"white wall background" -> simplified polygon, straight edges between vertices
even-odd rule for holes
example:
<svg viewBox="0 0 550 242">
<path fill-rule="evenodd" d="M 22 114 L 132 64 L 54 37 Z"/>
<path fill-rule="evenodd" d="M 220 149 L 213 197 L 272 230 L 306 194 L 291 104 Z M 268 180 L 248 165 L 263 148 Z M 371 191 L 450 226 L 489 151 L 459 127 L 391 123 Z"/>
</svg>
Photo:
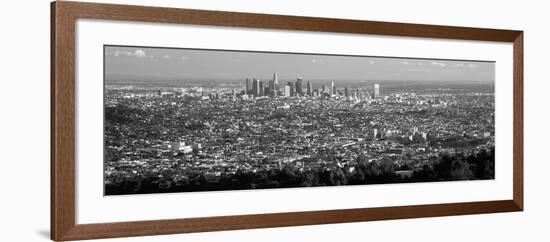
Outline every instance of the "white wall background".
<svg viewBox="0 0 550 242">
<path fill-rule="evenodd" d="M 550 87 L 547 71 L 550 39 L 550 32 L 546 24 L 550 19 L 545 1 L 477 1 L 463 0 L 459 2 L 418 0 L 353 1 L 349 0 L 327 1 L 265 0 L 261 1 L 245 0 L 218 1 L 214 0 L 171 1 L 167 0 L 147 1 L 132 0 L 118 1 L 95 0 L 99 2 L 121 3 L 218 10 L 267 13 L 435 24 L 514 29 L 525 30 L 525 211 L 521 213 L 509 213 L 343 224 L 264 229 L 116 239 L 110 241 L 353 241 L 380 239 L 394 241 L 513 241 L 528 240 L 543 241 L 549 237 L 547 233 L 550 199 L 546 176 L 550 170 L 550 157 L 547 153 L 546 139 L 550 136 L 550 130 L 547 126 L 549 114 L 547 94 Z M 49 97 L 49 0 L 44 0 L 6 1 L 0 9 L 0 165 L 0 241 L 49 241 Z"/>
</svg>

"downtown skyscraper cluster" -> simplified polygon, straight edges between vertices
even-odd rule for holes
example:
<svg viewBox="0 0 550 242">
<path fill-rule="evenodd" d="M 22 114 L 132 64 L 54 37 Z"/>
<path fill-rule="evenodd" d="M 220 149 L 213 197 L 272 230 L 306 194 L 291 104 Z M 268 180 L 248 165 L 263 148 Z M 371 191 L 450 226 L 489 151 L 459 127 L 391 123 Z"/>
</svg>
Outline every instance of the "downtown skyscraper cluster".
<svg viewBox="0 0 550 242">
<path fill-rule="evenodd" d="M 268 81 L 267 85 L 262 81 L 256 78 L 247 78 L 245 82 L 246 89 L 245 94 L 250 97 L 278 97 L 280 96 L 285 97 L 306 96 L 315 97 L 319 96 L 324 97 L 333 97 L 339 95 L 346 97 L 356 96 L 358 92 L 352 92 L 348 86 L 344 87 L 344 89 L 339 92 L 333 80 L 328 87 L 324 85 L 319 88 L 314 89 L 311 81 L 304 82 L 304 78 L 299 77 L 294 81 L 289 81 L 283 86 L 280 85 L 277 73 L 274 73 L 272 79 Z M 374 84 L 373 90 L 369 95 L 370 98 L 376 99 L 380 97 L 380 88 L 379 84 Z"/>
</svg>

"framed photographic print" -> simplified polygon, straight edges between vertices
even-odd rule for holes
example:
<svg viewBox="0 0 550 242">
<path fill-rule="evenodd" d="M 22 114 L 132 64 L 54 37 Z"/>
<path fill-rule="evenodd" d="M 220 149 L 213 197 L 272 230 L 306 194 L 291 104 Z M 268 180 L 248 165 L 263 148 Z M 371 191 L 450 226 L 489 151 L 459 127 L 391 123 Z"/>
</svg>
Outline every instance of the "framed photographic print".
<svg viewBox="0 0 550 242">
<path fill-rule="evenodd" d="M 57 241 L 350 222 L 519 211 L 523 211 L 523 35 L 521 31 L 212 11 L 58 1 L 52 3 L 51 150 L 51 239 Z"/>
</svg>

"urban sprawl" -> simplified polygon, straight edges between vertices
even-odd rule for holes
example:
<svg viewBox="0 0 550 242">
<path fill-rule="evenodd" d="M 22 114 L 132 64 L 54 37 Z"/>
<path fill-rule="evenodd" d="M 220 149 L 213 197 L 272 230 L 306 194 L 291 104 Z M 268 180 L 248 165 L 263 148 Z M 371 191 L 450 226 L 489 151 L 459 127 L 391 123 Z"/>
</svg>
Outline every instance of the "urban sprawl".
<svg viewBox="0 0 550 242">
<path fill-rule="evenodd" d="M 165 85 L 161 82 L 133 83 L 107 83 L 105 91 L 105 127 L 104 131 L 105 157 L 105 195 L 125 194 L 316 186 L 373 184 L 407 182 L 494 179 L 494 91 L 477 92 L 475 86 L 469 88 L 415 87 L 394 85 L 390 91 L 384 91 L 384 81 L 336 85 L 334 81 L 320 82 L 298 78 L 292 81 L 280 81 L 276 73 L 268 82 L 252 78 L 231 84 L 219 82 L 191 85 Z"/>
</svg>

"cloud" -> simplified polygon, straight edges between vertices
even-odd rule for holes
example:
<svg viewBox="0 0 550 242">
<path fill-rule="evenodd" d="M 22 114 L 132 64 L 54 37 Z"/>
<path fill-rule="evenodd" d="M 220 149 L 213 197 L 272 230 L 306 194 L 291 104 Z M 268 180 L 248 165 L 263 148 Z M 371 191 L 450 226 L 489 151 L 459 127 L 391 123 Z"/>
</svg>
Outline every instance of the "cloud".
<svg viewBox="0 0 550 242">
<path fill-rule="evenodd" d="M 140 58 L 143 58 L 147 56 L 145 52 L 146 51 L 144 51 L 140 49 L 137 50 L 136 49 L 133 55 Z"/>
<path fill-rule="evenodd" d="M 112 55 L 116 57 L 137 57 L 142 58 L 147 57 L 145 51 L 139 49 L 137 50 L 133 51 L 135 52 L 124 50 L 118 50 L 114 51 Z"/>
<path fill-rule="evenodd" d="M 184 56 L 183 57 L 182 55 L 181 60 L 185 61 L 189 59 L 188 57 Z"/>
<path fill-rule="evenodd" d="M 170 59 L 172 57 L 169 55 L 163 55 L 162 58 L 166 59 Z"/>
<path fill-rule="evenodd" d="M 440 62 L 432 61 L 431 64 L 435 66 L 445 67 L 446 65 L 444 63 Z"/>
<path fill-rule="evenodd" d="M 113 55 L 116 57 L 121 56 L 132 56 L 133 54 L 133 53 L 129 51 L 117 50 L 116 50 Z"/>
<path fill-rule="evenodd" d="M 470 63 L 468 66 L 468 67 L 473 68 L 477 68 L 478 66 L 476 64 Z"/>
</svg>

